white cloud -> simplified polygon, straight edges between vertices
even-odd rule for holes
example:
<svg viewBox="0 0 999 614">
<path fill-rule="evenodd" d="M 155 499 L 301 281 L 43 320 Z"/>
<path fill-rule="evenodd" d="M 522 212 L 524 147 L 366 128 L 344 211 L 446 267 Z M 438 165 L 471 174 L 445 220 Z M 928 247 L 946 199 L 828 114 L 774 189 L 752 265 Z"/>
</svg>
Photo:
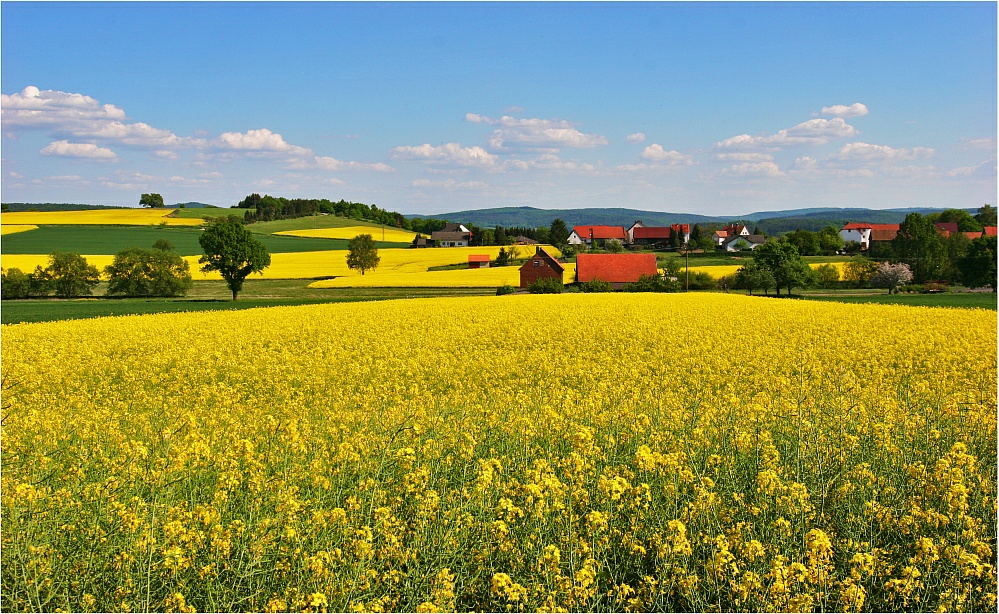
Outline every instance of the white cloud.
<svg viewBox="0 0 999 614">
<path fill-rule="evenodd" d="M 733 152 L 731 153 L 719 153 L 715 155 L 716 160 L 727 161 L 753 162 L 768 161 L 773 161 L 774 158 L 772 154 L 757 152 Z"/>
<path fill-rule="evenodd" d="M 843 146 L 838 153 L 833 156 L 834 159 L 842 161 L 871 162 L 883 162 L 900 161 L 931 157 L 935 152 L 932 148 L 918 147 L 911 149 L 899 149 L 888 146 L 871 144 L 860 142 L 855 142 Z"/>
<path fill-rule="evenodd" d="M 841 118 L 837 117 L 832 119 L 825 119 L 819 118 L 806 121 L 788 129 L 781 130 L 774 135 L 764 136 L 751 136 L 747 134 L 740 135 L 718 142 L 713 146 L 717 149 L 733 149 L 737 150 L 756 149 L 778 149 L 786 146 L 809 145 L 822 145 L 835 138 L 844 138 L 853 136 L 857 134 L 857 130 Z"/>
<path fill-rule="evenodd" d="M 679 165 L 688 165 L 692 163 L 691 157 L 674 150 L 666 151 L 660 144 L 653 144 L 648 146 L 641 152 L 641 158 L 659 163 Z"/>
<path fill-rule="evenodd" d="M 456 182 L 452 177 L 444 181 L 433 181 L 426 179 L 419 179 L 415 180 L 411 183 L 412 187 L 443 189 L 449 190 L 460 189 L 481 189 L 487 187 L 486 183 L 479 181 Z"/>
<path fill-rule="evenodd" d="M 555 154 L 543 154 L 529 163 L 530 168 L 534 168 L 544 170 L 552 170 L 562 172 L 579 173 L 591 175 L 601 174 L 601 170 L 593 164 L 564 160 Z"/>
<path fill-rule="evenodd" d="M 997 149 L 996 137 L 983 137 L 981 138 L 966 138 L 962 140 L 967 148 L 972 149 L 978 149 L 994 151 Z"/>
<path fill-rule="evenodd" d="M 229 132 L 221 134 L 215 142 L 216 146 L 225 149 L 265 153 L 279 153 L 293 155 L 311 155 L 311 151 L 305 148 L 292 145 L 286 142 L 281 135 L 265 128 L 249 130 L 245 133 Z"/>
<path fill-rule="evenodd" d="M 302 162 L 301 166 L 294 166 L 300 168 L 311 166 L 324 170 L 361 170 L 366 171 L 389 172 L 394 171 L 394 168 L 389 165 L 382 163 L 362 163 L 354 161 L 344 161 L 331 157 L 323 156 L 314 158 L 311 164 Z"/>
<path fill-rule="evenodd" d="M 642 132 L 631 134 L 626 137 L 626 141 L 630 143 L 640 143 L 645 141 L 646 137 L 647 136 L 643 133 Z"/>
<path fill-rule="evenodd" d="M 496 119 L 473 113 L 467 113 L 465 119 L 469 122 L 498 126 L 489 139 L 490 146 L 498 150 L 510 148 L 553 150 L 564 147 L 575 148 L 592 148 L 608 144 L 607 139 L 602 135 L 585 134 L 576 129 L 572 124 L 564 120 L 554 120 L 534 118 L 521 119 L 506 115 Z"/>
<path fill-rule="evenodd" d="M 734 165 L 726 169 L 721 170 L 718 174 L 724 176 L 749 177 L 753 176 L 768 177 L 779 177 L 785 175 L 774 161 L 765 161 L 763 162 L 746 162 Z"/>
<path fill-rule="evenodd" d="M 124 110 L 109 104 L 102 105 L 96 100 L 86 95 L 50 90 L 41 90 L 34 86 L 27 86 L 22 92 L 10 95 L 0 94 L 0 123 L 7 129 L 14 127 L 25 127 L 29 128 L 57 126 L 61 127 L 78 126 L 96 121 L 108 121 L 125 119 Z"/>
<path fill-rule="evenodd" d="M 448 143 L 440 146 L 434 146 L 427 144 L 416 146 L 403 146 L 392 148 L 391 153 L 393 158 L 404 160 L 417 160 L 434 163 L 452 164 L 460 166 L 470 166 L 487 168 L 496 166 L 499 157 L 477 146 L 469 147 L 463 147 L 458 143 Z"/>
<path fill-rule="evenodd" d="M 89 143 L 71 143 L 66 140 L 52 142 L 42 149 L 40 153 L 47 156 L 54 156 L 96 160 L 101 161 L 115 161 L 119 159 L 116 153 L 110 149 L 99 147 L 95 144 Z"/>
<path fill-rule="evenodd" d="M 835 105 L 827 107 L 823 107 L 821 113 L 823 115 L 845 118 L 864 116 L 869 112 L 865 104 L 859 103 L 855 103 L 851 105 Z"/>
</svg>

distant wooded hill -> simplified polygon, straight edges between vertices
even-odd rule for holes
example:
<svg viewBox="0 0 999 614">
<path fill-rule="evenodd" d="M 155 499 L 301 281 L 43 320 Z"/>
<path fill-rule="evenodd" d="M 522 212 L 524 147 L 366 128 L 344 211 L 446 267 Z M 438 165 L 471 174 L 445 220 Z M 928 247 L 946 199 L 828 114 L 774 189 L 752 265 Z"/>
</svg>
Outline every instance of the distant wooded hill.
<svg viewBox="0 0 999 614">
<path fill-rule="evenodd" d="M 822 208 L 759 212 L 741 216 L 708 216 L 685 213 L 656 212 L 623 208 L 567 209 L 539 209 L 530 207 L 500 208 L 461 211 L 432 215 L 409 215 L 410 218 L 436 219 L 487 227 L 533 227 L 548 226 L 554 218 L 560 218 L 570 227 L 577 225 L 618 225 L 628 227 L 638 219 L 648 226 L 666 226 L 672 224 L 727 224 L 738 221 L 756 227 L 770 236 L 798 229 L 816 231 L 831 225 L 839 227 L 851 221 L 878 223 L 901 223 L 907 214 L 914 212 L 925 214 L 943 211 L 945 208 L 915 208 L 880 210 L 860 208 Z M 974 214 L 976 209 L 967 209 Z"/>
</svg>

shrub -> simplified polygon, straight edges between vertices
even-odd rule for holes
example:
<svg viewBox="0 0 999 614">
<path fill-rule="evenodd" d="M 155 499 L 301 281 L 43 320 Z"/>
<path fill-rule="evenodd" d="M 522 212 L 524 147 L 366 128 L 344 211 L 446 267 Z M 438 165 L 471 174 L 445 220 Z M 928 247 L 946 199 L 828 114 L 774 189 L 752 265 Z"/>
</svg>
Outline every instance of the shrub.
<svg viewBox="0 0 999 614">
<path fill-rule="evenodd" d="M 517 288 L 511 285 L 505 285 L 497 288 L 496 295 L 498 296 L 511 294 L 516 292 Z"/>
<path fill-rule="evenodd" d="M 663 275 L 642 275 L 638 281 L 624 285 L 622 289 L 627 292 L 678 292 L 683 289 L 680 281 Z"/>
<path fill-rule="evenodd" d="M 898 288 L 907 284 L 913 280 L 913 274 L 908 265 L 903 263 L 895 264 L 884 262 L 879 265 L 877 271 L 871 276 L 870 280 L 871 286 L 887 289 L 889 294 L 898 291 Z"/>
<path fill-rule="evenodd" d="M 0 295 L 4 299 L 13 299 L 28 298 L 30 290 L 30 275 L 24 273 L 18 268 L 10 268 L 3 271 L 0 275 Z"/>
<path fill-rule="evenodd" d="M 564 289 L 564 285 L 561 280 L 550 278 L 537 280 L 528 286 L 528 291 L 532 294 L 561 294 Z"/>
<path fill-rule="evenodd" d="M 595 279 L 588 282 L 581 282 L 579 285 L 580 291 L 584 293 L 611 292 L 614 290 L 610 283 L 599 279 Z"/>
<path fill-rule="evenodd" d="M 713 290 L 718 288 L 718 282 L 708 273 L 701 271 L 689 273 L 689 290 Z"/>
</svg>

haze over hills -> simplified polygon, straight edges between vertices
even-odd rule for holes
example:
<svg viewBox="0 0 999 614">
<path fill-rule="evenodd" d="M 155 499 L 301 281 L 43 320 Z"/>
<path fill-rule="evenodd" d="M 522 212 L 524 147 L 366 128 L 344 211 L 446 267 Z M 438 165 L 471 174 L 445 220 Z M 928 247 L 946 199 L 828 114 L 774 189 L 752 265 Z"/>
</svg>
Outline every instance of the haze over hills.
<svg viewBox="0 0 999 614">
<path fill-rule="evenodd" d="M 657 212 L 623 208 L 567 209 L 539 209 L 531 207 L 501 208 L 459 211 L 443 214 L 405 216 L 446 220 L 486 227 L 536 227 L 549 225 L 554 218 L 561 218 L 569 226 L 589 224 L 594 225 L 616 225 L 629 226 L 639 219 L 646 225 L 658 226 L 678 223 L 723 224 L 739 221 L 757 224 L 768 234 L 801 228 L 811 230 L 817 230 L 829 225 L 840 225 L 850 221 L 860 221 L 874 223 L 900 223 L 908 213 L 918 212 L 924 214 L 941 211 L 945 208 L 914 208 L 879 210 L 860 208 L 817 208 L 759 212 L 735 216 L 708 216 L 686 213 Z"/>
</svg>

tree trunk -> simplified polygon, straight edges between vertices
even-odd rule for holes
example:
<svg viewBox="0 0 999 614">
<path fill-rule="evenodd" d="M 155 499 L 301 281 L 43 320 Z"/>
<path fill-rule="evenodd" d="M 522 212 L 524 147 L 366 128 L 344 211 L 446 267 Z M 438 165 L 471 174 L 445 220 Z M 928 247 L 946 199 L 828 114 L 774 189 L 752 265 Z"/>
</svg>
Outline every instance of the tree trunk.
<svg viewBox="0 0 999 614">
<path fill-rule="evenodd" d="M 235 301 L 237 300 L 237 296 L 238 292 L 235 290 L 233 290 L 232 293 L 232 300 Z"/>
</svg>

